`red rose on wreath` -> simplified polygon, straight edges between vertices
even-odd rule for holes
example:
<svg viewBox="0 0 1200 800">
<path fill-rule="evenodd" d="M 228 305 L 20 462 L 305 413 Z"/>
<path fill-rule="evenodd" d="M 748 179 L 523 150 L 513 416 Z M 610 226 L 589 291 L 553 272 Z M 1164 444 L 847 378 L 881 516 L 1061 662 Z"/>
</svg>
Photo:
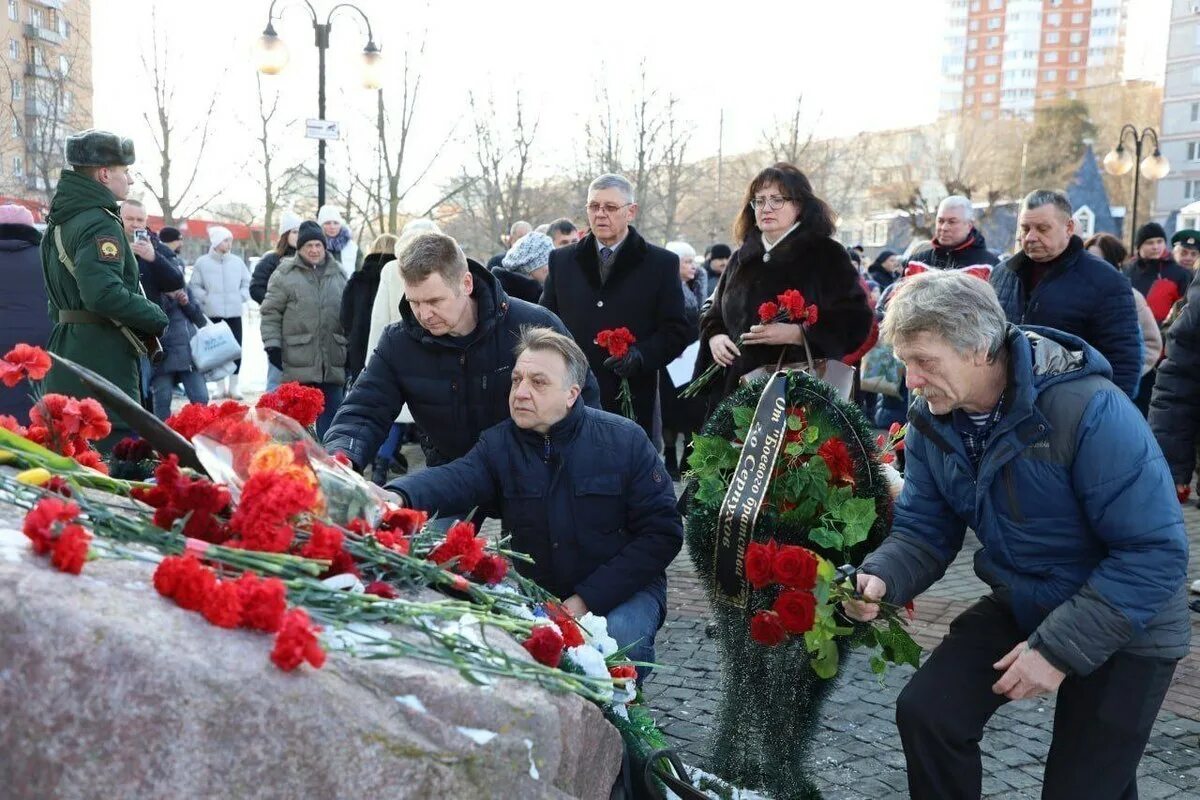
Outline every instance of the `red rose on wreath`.
<svg viewBox="0 0 1200 800">
<path fill-rule="evenodd" d="M 760 611 L 751 619 L 750 626 L 751 637 L 754 641 L 767 646 L 773 646 L 782 642 L 788 637 L 777 613 L 770 611 Z"/>
<path fill-rule="evenodd" d="M 755 589 L 760 589 L 772 582 L 773 566 L 777 546 L 773 539 L 766 543 L 752 542 L 747 546 L 745 561 L 745 573 L 747 579 Z"/>
<path fill-rule="evenodd" d="M 812 552 L 805 548 L 793 545 L 779 546 L 772 562 L 772 576 L 775 582 L 791 589 L 811 590 L 816 584 L 818 561 Z"/>
<path fill-rule="evenodd" d="M 773 611 L 777 613 L 782 627 L 790 633 L 801 634 L 811 630 L 815 621 L 816 599 L 812 592 L 797 590 L 789 590 L 780 594 L 773 606 Z"/>
</svg>

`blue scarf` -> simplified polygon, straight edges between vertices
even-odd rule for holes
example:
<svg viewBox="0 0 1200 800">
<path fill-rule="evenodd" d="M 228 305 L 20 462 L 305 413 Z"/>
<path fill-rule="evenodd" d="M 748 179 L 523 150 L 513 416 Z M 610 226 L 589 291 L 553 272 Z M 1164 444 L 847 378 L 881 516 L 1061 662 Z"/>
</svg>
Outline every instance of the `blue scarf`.
<svg viewBox="0 0 1200 800">
<path fill-rule="evenodd" d="M 340 229 L 338 234 L 331 238 L 327 237 L 326 244 L 327 250 L 338 256 L 350 240 L 350 232 L 344 224 Z"/>
</svg>

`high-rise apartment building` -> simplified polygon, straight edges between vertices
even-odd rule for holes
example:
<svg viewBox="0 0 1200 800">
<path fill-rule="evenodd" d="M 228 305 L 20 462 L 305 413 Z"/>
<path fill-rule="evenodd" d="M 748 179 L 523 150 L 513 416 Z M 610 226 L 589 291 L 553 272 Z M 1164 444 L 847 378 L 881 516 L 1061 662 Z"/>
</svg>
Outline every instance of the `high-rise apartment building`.
<svg viewBox="0 0 1200 800">
<path fill-rule="evenodd" d="M 90 0 L 0 0 L 0 56 L 0 195 L 46 201 L 52 192 L 64 159 L 65 139 L 69 134 L 92 125 L 92 65 Z"/>
<path fill-rule="evenodd" d="M 940 109 L 942 113 L 977 115 L 986 119 L 1004 116 L 1031 116 L 1038 105 L 1073 95 L 1078 89 L 1120 81 L 1124 51 L 1124 39 L 1128 0 L 948 0 L 947 28 L 943 53 Z"/>
<path fill-rule="evenodd" d="M 1200 166 L 1200 0 L 1173 0 L 1170 19 L 1160 132 L 1160 149 L 1171 165 L 1170 173 L 1156 183 L 1154 191 L 1155 200 L 1152 215 L 1175 229 L 1190 228 L 1200 224 Z M 1179 211 L 1179 219 L 1172 223 L 1171 216 Z"/>
</svg>

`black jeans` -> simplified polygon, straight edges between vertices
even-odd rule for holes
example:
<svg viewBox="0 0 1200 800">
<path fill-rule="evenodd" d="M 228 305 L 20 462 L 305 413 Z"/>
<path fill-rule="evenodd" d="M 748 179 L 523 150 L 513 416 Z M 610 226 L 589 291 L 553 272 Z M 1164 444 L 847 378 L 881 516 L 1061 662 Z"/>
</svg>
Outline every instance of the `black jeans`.
<svg viewBox="0 0 1200 800">
<path fill-rule="evenodd" d="M 979 743 L 989 717 L 1008 700 L 990 689 L 1001 674 L 991 666 L 1024 639 L 1008 607 L 991 596 L 985 597 L 954 620 L 948 634 L 900 694 L 897 703 L 897 720 L 906 758 L 910 795 L 916 800 L 977 800 L 981 795 L 982 771 Z M 1134 800 L 1137 796 L 1136 771 L 1156 717 L 1174 673 L 1176 661 L 1117 653 L 1088 677 L 1068 676 L 1058 689 L 1052 740 L 1044 773 L 1042 798 L 1053 800 Z"/>
<path fill-rule="evenodd" d="M 242 345 L 242 316 L 236 317 L 213 317 L 210 319 L 214 322 L 225 321 L 229 327 L 239 345 Z M 240 358 L 235 361 L 235 375 L 240 373 L 241 360 Z"/>
</svg>

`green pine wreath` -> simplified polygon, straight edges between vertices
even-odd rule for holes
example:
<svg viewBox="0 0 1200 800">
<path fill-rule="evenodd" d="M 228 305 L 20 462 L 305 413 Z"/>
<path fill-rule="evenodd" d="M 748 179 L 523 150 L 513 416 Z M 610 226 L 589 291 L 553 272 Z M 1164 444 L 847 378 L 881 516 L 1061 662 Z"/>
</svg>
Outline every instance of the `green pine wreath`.
<svg viewBox="0 0 1200 800">
<path fill-rule="evenodd" d="M 752 641 L 749 632 L 755 597 L 771 589 L 751 590 L 752 602 L 742 609 L 720 600 L 714 582 L 718 512 L 741 444 L 736 437 L 746 429 L 768 378 L 763 378 L 739 389 L 719 405 L 693 444 L 691 480 L 684 497 L 688 510 L 685 531 L 689 554 L 704 583 L 717 624 L 722 660 L 722 697 L 712 738 L 712 764 L 715 774 L 739 787 L 766 790 L 774 797 L 795 800 L 822 797 L 812 778 L 807 756 L 820 722 L 822 706 L 837 680 L 817 677 L 801 637 L 771 648 Z M 840 399 L 832 387 L 801 372 L 790 372 L 787 387 L 787 406 L 803 408 L 806 422 L 823 437 L 833 434 L 844 440 L 852 462 L 853 482 L 839 491 L 838 503 L 850 496 L 859 512 L 868 500 L 874 507 L 874 521 L 849 520 L 843 528 L 848 539 L 859 539 L 846 548 L 836 547 L 837 532 L 820 543 L 810 538 L 811 531 L 836 527 L 822 522 L 827 511 L 809 500 L 820 493 L 798 469 L 784 470 L 772 483 L 784 482 L 763 507 L 751 536 L 752 541 L 802 545 L 836 564 L 858 563 L 884 539 L 890 526 L 891 499 L 879 459 L 874 430 L 857 407 Z M 843 659 L 856 638 L 872 635 L 866 626 L 858 626 L 854 637 L 835 639 L 839 653 Z M 779 495 L 787 488 L 799 502 L 797 508 L 779 508 Z M 810 458 L 807 465 L 818 471 L 824 468 L 823 459 Z M 860 521 L 862 530 L 849 532 Z"/>
</svg>

